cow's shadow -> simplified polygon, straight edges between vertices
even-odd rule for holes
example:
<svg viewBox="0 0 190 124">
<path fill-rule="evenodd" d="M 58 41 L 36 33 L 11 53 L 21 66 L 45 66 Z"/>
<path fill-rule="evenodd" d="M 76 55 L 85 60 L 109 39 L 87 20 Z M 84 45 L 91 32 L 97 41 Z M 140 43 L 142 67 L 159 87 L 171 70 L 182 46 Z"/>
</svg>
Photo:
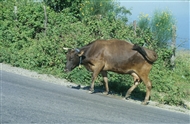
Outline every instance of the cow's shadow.
<svg viewBox="0 0 190 124">
<path fill-rule="evenodd" d="M 128 85 L 119 85 L 117 86 L 118 83 L 113 82 L 109 82 L 109 87 L 110 91 L 109 91 L 108 95 L 115 95 L 125 97 L 127 90 L 132 86 Z M 136 88 L 135 88 L 133 92 L 132 91 L 131 96 L 127 99 L 130 99 L 139 101 L 143 101 L 145 97 L 146 93 L 145 91 L 140 90 L 140 88 L 138 87 Z M 95 86 L 94 91 L 90 93 L 93 94 L 102 94 L 100 93 L 104 94 L 105 89 L 103 85 L 98 85 L 100 86 Z M 84 90 L 89 91 L 90 87 L 91 86 L 85 86 L 83 87 L 80 85 L 76 86 L 71 86 L 72 89 L 76 89 L 77 90 L 81 89 Z"/>
<path fill-rule="evenodd" d="M 105 91 L 103 87 L 104 86 L 95 86 L 93 93 L 92 91 L 91 94 L 102 93 Z M 80 85 L 76 86 L 69 86 L 73 89 L 77 89 L 77 90 L 81 89 L 84 90 L 89 91 L 90 87 L 91 86 L 83 86 L 83 87 Z"/>
<path fill-rule="evenodd" d="M 127 93 L 128 89 L 130 89 L 133 84 L 134 83 L 128 84 L 123 83 L 125 84 L 119 84 L 116 82 L 109 82 L 109 87 L 111 92 L 112 91 L 114 92 L 114 96 L 116 92 L 116 95 L 121 95 L 119 96 L 125 97 L 126 93 Z M 132 92 L 129 98 L 127 99 L 131 99 L 139 101 L 143 101 L 145 97 L 146 93 L 146 91 L 141 91 L 143 90 L 138 87 L 136 87 Z M 144 84 L 139 84 L 142 85 Z"/>
</svg>

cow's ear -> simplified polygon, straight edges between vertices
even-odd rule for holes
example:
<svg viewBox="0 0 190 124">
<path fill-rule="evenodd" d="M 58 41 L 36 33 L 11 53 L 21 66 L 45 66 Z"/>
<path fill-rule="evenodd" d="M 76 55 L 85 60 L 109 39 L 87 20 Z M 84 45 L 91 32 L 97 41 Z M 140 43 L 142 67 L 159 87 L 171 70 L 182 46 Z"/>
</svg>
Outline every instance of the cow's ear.
<svg viewBox="0 0 190 124">
<path fill-rule="evenodd" d="M 78 55 L 79 57 L 83 55 L 84 53 L 83 49 L 82 51 L 78 52 Z"/>
<path fill-rule="evenodd" d="M 76 48 L 75 51 L 78 55 L 79 57 L 83 55 L 84 51 L 82 50 L 81 52 L 81 50 Z"/>
</svg>

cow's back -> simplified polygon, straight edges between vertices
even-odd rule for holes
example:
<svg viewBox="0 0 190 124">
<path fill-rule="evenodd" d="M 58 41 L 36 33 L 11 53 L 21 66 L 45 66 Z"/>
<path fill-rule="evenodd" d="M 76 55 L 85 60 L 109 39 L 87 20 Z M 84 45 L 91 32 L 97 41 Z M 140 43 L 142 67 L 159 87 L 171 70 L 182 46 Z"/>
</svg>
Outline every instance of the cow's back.
<svg viewBox="0 0 190 124">
<path fill-rule="evenodd" d="M 104 55 L 105 59 L 113 58 L 111 59 L 114 61 L 118 61 L 123 59 L 125 60 L 131 57 L 131 56 L 136 52 L 132 50 L 133 44 L 125 41 L 119 40 L 108 40 L 104 45 L 103 50 L 104 48 Z"/>
<path fill-rule="evenodd" d="M 110 56 L 115 58 L 125 55 L 126 51 L 127 53 L 131 53 L 132 52 L 133 44 L 122 40 L 118 40 L 112 39 L 114 40 L 97 40 L 86 46 L 84 47 L 89 48 L 86 51 L 86 55 L 90 57 L 93 56 L 97 56 L 95 55 L 99 54 L 103 52 L 104 53 L 104 57 L 110 57 Z"/>
</svg>

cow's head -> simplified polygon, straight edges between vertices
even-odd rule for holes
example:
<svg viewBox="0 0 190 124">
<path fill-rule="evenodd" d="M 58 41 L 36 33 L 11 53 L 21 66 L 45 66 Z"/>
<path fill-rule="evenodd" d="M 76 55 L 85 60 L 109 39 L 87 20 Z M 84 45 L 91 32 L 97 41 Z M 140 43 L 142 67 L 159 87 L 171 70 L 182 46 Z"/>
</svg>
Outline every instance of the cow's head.
<svg viewBox="0 0 190 124">
<path fill-rule="evenodd" d="M 67 72 L 71 71 L 80 64 L 81 64 L 80 56 L 81 57 L 83 53 L 83 51 L 78 50 L 80 49 L 75 49 L 73 50 L 69 49 L 66 56 L 67 62 L 66 63 L 65 70 L 63 71 Z"/>
</svg>

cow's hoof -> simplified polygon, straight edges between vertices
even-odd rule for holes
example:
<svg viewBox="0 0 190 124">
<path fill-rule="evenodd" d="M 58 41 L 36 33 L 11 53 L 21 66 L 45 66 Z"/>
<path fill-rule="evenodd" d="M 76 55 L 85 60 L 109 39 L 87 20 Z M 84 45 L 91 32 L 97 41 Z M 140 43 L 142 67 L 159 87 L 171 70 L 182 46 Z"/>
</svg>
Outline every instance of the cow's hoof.
<svg viewBox="0 0 190 124">
<path fill-rule="evenodd" d="M 89 88 L 89 91 L 87 91 L 91 94 L 95 93 L 94 92 L 94 88 Z"/>
<path fill-rule="evenodd" d="M 110 93 L 106 91 L 105 91 L 101 94 L 108 95 Z"/>
<path fill-rule="evenodd" d="M 130 98 L 130 95 L 126 95 L 124 99 L 127 100 L 131 99 Z"/>
<path fill-rule="evenodd" d="M 125 97 L 125 98 L 129 98 L 130 96 L 130 94 L 126 94 Z"/>
<path fill-rule="evenodd" d="M 148 102 L 146 101 L 144 101 L 140 104 L 144 105 L 148 105 Z"/>
<path fill-rule="evenodd" d="M 126 100 L 130 100 L 130 97 L 125 97 L 127 98 L 123 98 Z"/>
<path fill-rule="evenodd" d="M 130 96 L 126 97 L 124 97 L 123 100 L 129 100 L 130 98 Z"/>
<path fill-rule="evenodd" d="M 126 101 L 128 99 L 125 98 L 121 99 Z"/>
<path fill-rule="evenodd" d="M 88 93 L 93 94 L 94 92 L 95 91 L 89 90 Z"/>
</svg>

